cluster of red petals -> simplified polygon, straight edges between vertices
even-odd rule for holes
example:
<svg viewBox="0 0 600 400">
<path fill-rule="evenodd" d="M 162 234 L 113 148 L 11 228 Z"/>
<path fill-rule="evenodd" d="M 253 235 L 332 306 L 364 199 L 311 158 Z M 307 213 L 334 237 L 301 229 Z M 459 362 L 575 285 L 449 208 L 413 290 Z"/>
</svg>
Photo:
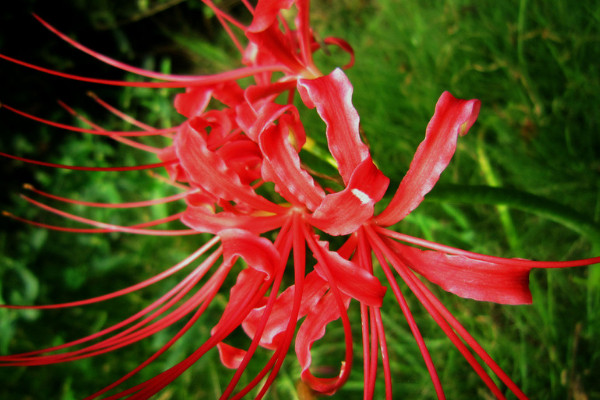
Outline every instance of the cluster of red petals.
<svg viewBox="0 0 600 400">
<path fill-rule="evenodd" d="M 353 339 L 347 310 L 354 299 L 361 307 L 365 398 L 373 398 L 378 367 L 382 366 L 387 398 L 392 398 L 392 377 L 380 308 L 387 288 L 391 289 L 415 336 L 439 398 L 445 398 L 442 385 L 426 346 L 398 283 L 403 280 L 498 399 L 505 397 L 480 360 L 519 398 L 526 397 L 422 282 L 420 276 L 461 297 L 507 304 L 524 304 L 532 302 L 527 280 L 531 269 L 577 266 L 600 261 L 595 259 L 566 262 L 537 262 L 480 255 L 407 236 L 389 229 L 414 210 L 438 180 L 454 154 L 458 137 L 466 134 L 476 120 L 480 105 L 479 100 L 460 100 L 443 93 L 407 173 L 384 211 L 374 216 L 375 206 L 385 195 L 390 180 L 375 165 L 359 131 L 359 116 L 352 102 L 352 85 L 341 68 L 323 75 L 313 62 L 313 53 L 320 48 L 309 26 L 309 0 L 260 0 L 255 8 L 245 2 L 253 21 L 246 27 L 207 1 L 240 51 L 243 67 L 218 75 L 189 77 L 159 74 L 134 68 L 97 53 L 68 38 L 40 18 L 43 24 L 74 46 L 111 65 L 161 82 L 119 82 L 64 74 L 1 55 L 6 60 L 67 78 L 107 84 L 155 87 L 182 87 L 186 90 L 175 98 L 174 107 L 187 120 L 170 130 L 156 130 L 130 118 L 97 99 L 100 104 L 138 126 L 141 131 L 123 132 L 108 131 L 88 121 L 89 129 L 59 125 L 6 106 L 7 110 L 65 129 L 108 136 L 130 146 L 155 153 L 163 162 L 144 167 L 165 166 L 171 183 L 186 190 L 168 198 L 116 205 L 100 204 L 70 200 L 29 188 L 39 195 L 64 202 L 99 207 L 138 207 L 185 199 L 185 210 L 169 219 L 124 227 L 81 218 L 24 196 L 29 201 L 49 211 L 95 227 L 82 229 L 37 225 L 76 232 L 101 232 L 116 231 L 145 234 L 183 234 L 210 233 L 216 236 L 184 261 L 137 285 L 89 300 L 28 308 L 54 308 L 79 306 L 116 297 L 146 287 L 183 269 L 203 255 L 209 255 L 168 293 L 134 316 L 90 336 L 40 351 L 0 357 L 0 365 L 40 365 L 68 361 L 100 354 L 134 343 L 187 317 L 187 324 L 162 348 L 125 377 L 88 397 L 96 398 L 124 382 L 163 353 L 200 318 L 240 258 L 245 262 L 229 292 L 229 301 L 219 321 L 212 328 L 210 337 L 189 357 L 155 377 L 107 398 L 145 399 L 157 393 L 211 349 L 217 348 L 223 364 L 236 371 L 221 398 L 242 398 L 261 384 L 254 397 L 262 398 L 274 380 L 292 343 L 301 367 L 301 378 L 314 391 L 331 395 L 345 383 L 353 363 Z M 310 143 L 294 98 L 317 113 L 326 125 L 324 137 L 339 174 L 337 191 L 303 165 L 302 152 Z M 311 347 L 325 335 L 326 326 L 340 319 L 345 333 L 345 356 L 336 376 L 318 377 L 311 372 Z M 273 353 L 269 361 L 247 386 L 236 389 L 238 381 L 259 346 Z M 147 135 L 161 135 L 173 140 L 171 145 L 158 150 L 132 138 Z M 239 349 L 227 343 L 228 336 L 240 326 L 250 339 L 249 348 Z M 179 218 L 190 230 L 172 231 L 147 228 Z M 322 43 L 336 45 L 352 54 L 350 46 L 340 38 L 327 38 Z M 332 249 L 326 237 L 344 236 L 340 248 Z M 386 288 L 373 273 L 378 266 L 388 282 Z M 297 12 L 292 24 L 281 13 L 292 8 Z M 252 84 L 240 85 L 241 78 L 253 77 Z M 55 165 L 3 154 L 7 156 L 44 165 Z M 240 30 L 244 38 L 241 42 L 232 29 Z M 79 169 L 103 169 L 79 167 L 58 166 Z M 83 118 L 65 105 L 77 118 Z"/>
</svg>

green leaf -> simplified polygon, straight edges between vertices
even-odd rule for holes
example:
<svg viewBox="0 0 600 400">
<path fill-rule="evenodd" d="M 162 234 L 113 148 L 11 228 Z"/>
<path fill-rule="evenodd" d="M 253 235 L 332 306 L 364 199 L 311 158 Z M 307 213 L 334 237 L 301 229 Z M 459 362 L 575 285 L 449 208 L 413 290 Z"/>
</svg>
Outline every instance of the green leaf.
<svg viewBox="0 0 600 400">
<path fill-rule="evenodd" d="M 600 243 L 600 224 L 590 220 L 589 216 L 581 214 L 569 207 L 554 201 L 532 194 L 514 189 L 500 188 L 487 186 L 449 185 L 437 185 L 426 197 L 426 201 L 441 202 L 453 202 L 470 204 L 503 205 L 535 214 L 554 221 L 586 237 L 597 247 Z"/>
</svg>

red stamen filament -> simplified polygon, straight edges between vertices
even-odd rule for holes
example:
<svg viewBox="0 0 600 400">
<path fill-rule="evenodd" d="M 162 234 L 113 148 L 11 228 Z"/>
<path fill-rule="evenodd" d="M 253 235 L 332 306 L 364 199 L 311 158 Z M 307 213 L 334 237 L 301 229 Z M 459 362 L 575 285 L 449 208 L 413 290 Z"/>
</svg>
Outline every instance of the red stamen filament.
<svg viewBox="0 0 600 400">
<path fill-rule="evenodd" d="M 219 241 L 219 237 L 214 237 L 200 248 L 180 262 L 156 275 L 148 279 L 123 289 L 103 295 L 83 300 L 46 305 L 21 306 L 17 305 L 0 305 L 0 308 L 23 309 L 51 309 L 77 307 L 100 302 L 119 297 L 144 288 L 154 284 L 180 271 L 205 253 Z"/>
<path fill-rule="evenodd" d="M 384 236 L 408 243 L 434 250 L 450 254 L 463 256 L 478 260 L 513 266 L 519 266 L 533 268 L 562 268 L 583 266 L 598 263 L 600 263 L 600 257 L 595 257 L 586 259 L 567 261 L 555 261 L 551 262 L 543 261 L 535 261 L 520 259 L 511 259 L 481 254 L 455 248 L 423 239 L 417 238 L 380 227 L 374 226 L 375 230 Z"/>
<path fill-rule="evenodd" d="M 202 305 L 197 310 L 195 313 L 180 331 L 155 353 L 133 370 L 115 382 L 83 400 L 91 400 L 116 387 L 143 369 L 167 350 L 185 333 L 194 325 L 210 304 L 219 290 L 233 263 L 223 263 L 211 278 L 211 282 L 214 278 L 215 282 L 204 286 L 202 290 L 207 288 L 211 289 L 205 293 Z M 121 398 L 137 390 L 133 388 L 112 396 L 105 400 Z"/>
<path fill-rule="evenodd" d="M 114 172 L 133 171 L 143 170 L 164 167 L 168 165 L 175 164 L 176 160 L 158 163 L 134 166 L 116 167 L 94 167 L 74 166 L 52 163 L 29 159 L 1 152 L 0 151 L 0 156 L 32 164 L 48 167 L 72 170 L 89 171 L 110 171 Z"/>
<path fill-rule="evenodd" d="M 240 79 L 256 75 L 265 72 L 273 72 L 281 70 L 281 66 L 277 65 L 262 66 L 242 67 L 237 69 L 211 75 L 192 77 L 187 78 L 187 80 L 175 80 L 164 82 L 140 82 L 100 79 L 64 73 L 29 63 L 1 54 L 0 59 L 4 59 L 13 63 L 48 74 L 78 81 L 114 86 L 129 87 L 162 88 L 182 88 L 200 86 L 207 86 Z"/>
<path fill-rule="evenodd" d="M 159 153 L 160 149 L 150 146 L 119 136 L 110 136 L 110 138 L 124 144 L 134 148 L 155 154 Z M 84 123 L 93 128 L 97 130 L 106 132 L 106 129 L 104 129 L 100 126 L 90 121 L 82 115 L 77 112 L 62 101 L 58 100 L 59 105 L 73 116 Z"/>
<path fill-rule="evenodd" d="M 161 198 L 143 201 L 120 203 L 105 203 L 81 201 L 54 195 L 37 189 L 30 184 L 26 184 L 22 187 L 42 196 L 67 203 L 100 208 L 132 208 L 143 207 L 173 202 L 179 200 L 184 199 L 189 195 L 198 192 L 198 189 L 193 189 L 189 191 Z"/>
<path fill-rule="evenodd" d="M 162 129 L 158 129 L 151 131 L 109 131 L 94 129 L 87 129 L 55 122 L 38 117 L 4 104 L 2 104 L 1 107 L 26 118 L 51 126 L 71 131 L 103 136 L 115 136 L 130 137 L 151 136 L 162 135 L 170 133 L 174 133 L 178 127 Z"/>
<path fill-rule="evenodd" d="M 77 42 L 55 28 L 36 14 L 32 15 L 44 26 L 60 38 L 79 50 L 101 61 L 106 64 L 113 66 L 124 71 L 130 72 L 137 75 L 151 78 L 177 82 L 188 81 L 196 79 L 204 79 L 204 76 L 189 76 L 166 74 L 150 71 L 140 68 L 134 67 L 111 58 L 97 52 Z"/>
<path fill-rule="evenodd" d="M 24 195 L 20 195 L 23 199 L 47 211 L 72 220 L 101 228 L 103 233 L 105 231 L 114 232 L 112 231 L 145 235 L 165 236 L 188 235 L 192 235 L 202 233 L 192 230 L 156 230 L 140 229 L 141 224 L 130 227 L 110 224 L 92 220 L 62 211 L 32 199 Z M 73 232 L 80 232 L 80 230 L 69 228 L 60 229 L 60 227 L 55 227 L 22 219 L 5 212 L 4 215 L 20 220 L 24 222 L 44 227 L 50 227 L 50 229 L 63 230 Z M 161 223 L 169 222 L 180 218 L 183 213 L 178 213 L 171 216 L 157 220 L 161 222 L 153 221 L 145 224 L 157 225 Z M 98 231 L 91 231 L 94 233 L 100 232 Z"/>
<path fill-rule="evenodd" d="M 100 105 L 118 117 L 125 121 L 146 131 L 153 131 L 157 130 L 157 129 L 142 122 L 121 111 L 114 107 L 109 104 L 100 98 L 94 93 L 88 90 L 87 94 L 95 101 Z"/>
</svg>

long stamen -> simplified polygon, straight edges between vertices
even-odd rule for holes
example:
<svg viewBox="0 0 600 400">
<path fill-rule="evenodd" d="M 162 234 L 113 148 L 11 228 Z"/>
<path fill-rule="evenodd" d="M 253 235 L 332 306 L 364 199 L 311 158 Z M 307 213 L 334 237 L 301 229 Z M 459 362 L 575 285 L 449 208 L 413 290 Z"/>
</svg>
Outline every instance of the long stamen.
<svg viewBox="0 0 600 400">
<path fill-rule="evenodd" d="M 156 79 L 171 81 L 189 81 L 198 78 L 204 78 L 204 76 L 189 76 L 166 74 L 150 71 L 140 68 L 134 67 L 111 58 L 97 52 L 68 37 L 68 36 L 58 30 L 40 17 L 35 14 L 32 15 L 44 26 L 63 40 L 79 50 L 107 64 L 128 72 L 130 72 L 140 76 Z"/>
<path fill-rule="evenodd" d="M 423 291 L 427 297 L 441 314 L 449 323 L 464 339 L 494 372 L 508 387 L 519 399 L 527 400 L 527 396 L 522 391 L 502 369 L 497 364 L 468 332 L 462 325 L 433 294 L 423 283 L 419 281 L 418 284 L 423 287 Z"/>
<path fill-rule="evenodd" d="M 67 203 L 100 208 L 136 208 L 168 203 L 183 199 L 189 195 L 197 192 L 200 190 L 196 189 L 166 197 L 143 201 L 120 203 L 105 203 L 82 201 L 63 197 L 44 192 L 36 188 L 29 184 L 24 184 L 23 188 L 31 191 L 42 196 Z"/>
<path fill-rule="evenodd" d="M 227 399 L 233 391 L 251 359 L 258 347 L 270 315 L 275 304 L 285 269 L 292 243 L 292 237 L 288 235 L 287 240 L 283 240 L 283 247 L 280 251 L 281 259 L 276 271 L 269 297 L 262 316 L 257 328 L 250 346 L 227 387 L 221 396 L 221 399 Z"/>
<path fill-rule="evenodd" d="M 0 107 L 24 117 L 47 125 L 71 131 L 103 136 L 117 136 L 130 137 L 151 136 L 162 135 L 176 132 L 177 127 L 172 128 L 160 129 L 149 131 L 109 131 L 94 129 L 88 129 L 59 123 L 30 114 L 7 105 L 3 103 Z"/>
<path fill-rule="evenodd" d="M 26 362 L 30 365 L 38 365 L 62 362 L 65 358 L 72 359 L 76 356 L 82 359 L 99 353 L 92 352 L 98 349 L 105 348 L 110 344 L 136 330 L 138 326 L 143 326 L 149 319 L 145 319 L 121 332 L 109 338 L 97 343 L 78 350 L 68 352 L 56 355 L 40 356 L 35 356 L 43 353 L 54 352 L 85 343 L 106 335 L 124 327 L 158 309 L 159 311 L 152 314 L 150 319 L 154 319 L 158 315 L 162 313 L 159 306 L 166 304 L 168 309 L 169 304 L 174 304 L 192 287 L 200 280 L 205 273 L 214 263 L 221 254 L 221 248 L 219 248 L 191 273 L 174 287 L 154 302 L 137 313 L 118 323 L 93 334 L 73 341 L 56 346 L 40 350 L 7 356 L 0 357 L 0 361 L 5 363 Z"/>
<path fill-rule="evenodd" d="M 369 307 L 361 303 L 360 307 L 361 317 L 362 347 L 363 345 L 363 383 L 364 387 L 363 392 L 363 400 L 371 399 L 373 395 L 373 391 L 374 387 L 372 387 L 370 378 L 371 374 L 370 351 L 369 341 L 370 335 L 370 328 Z"/>
<path fill-rule="evenodd" d="M 0 152 L 0 156 L 32 164 L 55 168 L 84 171 L 110 171 L 114 172 L 133 171 L 143 170 L 164 167 L 176 163 L 177 160 L 168 161 L 164 162 L 134 166 L 116 167 L 93 167 L 75 166 L 53 163 L 30 159 Z"/>
<path fill-rule="evenodd" d="M 217 15 L 219 15 L 228 22 L 240 29 L 245 31 L 246 26 L 241 23 L 234 18 L 230 15 L 223 11 L 219 8 L 210 0 L 202 0 L 202 2 L 210 8 Z M 250 12 L 253 12 L 252 7 L 247 4 L 246 5 Z"/>
<path fill-rule="evenodd" d="M 207 86 L 236 80 L 256 75 L 265 72 L 271 72 L 280 71 L 281 67 L 277 65 L 267 65 L 244 67 L 216 74 L 186 78 L 188 80 L 175 80 L 163 82 L 148 82 L 111 80 L 88 77 L 65 73 L 53 70 L 26 62 L 1 54 L 0 58 L 25 67 L 52 75 L 74 80 L 92 83 L 124 87 L 163 88 L 181 88 L 201 86 Z"/>
<path fill-rule="evenodd" d="M 275 364 L 280 358 L 284 356 L 277 350 L 271 357 L 260 372 L 241 390 L 229 400 L 238 400 L 242 399 L 255 387 L 260 383 L 269 371 L 271 371 L 271 375 Z M 266 387 L 270 387 L 269 379 L 264 383 L 262 391 Z"/>
<path fill-rule="evenodd" d="M 410 309 L 388 265 L 381 248 L 381 244 L 368 228 L 365 228 L 367 233 L 376 257 L 386 277 L 402 311 L 406 318 L 412 333 L 416 341 L 429 373 L 437 395 L 438 399 L 445 399 L 445 395 L 436 369 L 428 349 L 418 327 Z"/>
<path fill-rule="evenodd" d="M 103 295 L 87 299 L 64 303 L 60 303 L 47 305 L 22 306 L 12 305 L 0 305 L 0 308 L 23 309 L 51 309 L 77 307 L 104 301 L 125 295 L 138 290 L 142 289 L 162 280 L 174 274 L 190 264 L 205 253 L 219 241 L 219 237 L 215 237 L 200 248 L 180 262 L 156 275 L 148 279 L 126 288 Z"/>
<path fill-rule="evenodd" d="M 253 297 L 248 300 L 245 306 L 238 309 L 230 317 L 226 324 L 221 326 L 193 353 L 184 360 L 148 381 L 129 390 L 122 392 L 121 395 L 131 394 L 137 391 L 129 400 L 144 400 L 156 393 L 167 385 L 199 359 L 209 350 L 213 348 L 241 324 L 249 312 L 260 298 L 262 298 L 270 286 L 270 282 L 264 282 L 256 291 Z"/>
<path fill-rule="evenodd" d="M 167 350 L 184 334 L 194 325 L 208 307 L 214 298 L 221 286 L 227 274 L 228 269 L 219 267 L 213 278 L 218 277 L 219 279 L 206 294 L 206 298 L 202 305 L 197 310 L 190 320 L 185 325 L 180 331 L 155 353 L 133 370 L 118 380 L 99 391 L 85 398 L 84 400 L 91 400 L 116 387 L 136 374 L 152 362 Z"/>
<path fill-rule="evenodd" d="M 369 362 L 369 371 L 366 377 L 367 383 L 366 387 L 369 391 L 365 390 L 365 397 L 368 393 L 368 398 L 372 399 L 375 388 L 376 383 L 376 379 L 378 364 L 378 353 L 377 349 L 378 343 L 379 338 L 376 331 L 377 328 L 375 324 L 375 317 L 374 313 L 375 307 L 369 307 L 369 322 L 370 332 L 369 334 L 371 339 L 369 344 L 370 348 L 370 357 L 367 361 Z"/>
<path fill-rule="evenodd" d="M 361 303 L 360 307 L 361 311 L 363 351 L 364 384 L 363 395 L 363 400 L 369 400 L 373 398 L 375 387 L 376 374 L 378 358 L 377 353 L 377 346 L 379 338 L 377 334 L 377 328 L 375 325 L 374 315 L 375 307 L 371 307 Z M 358 250 L 355 257 L 358 261 L 358 265 L 372 274 L 373 270 L 370 248 L 363 232 L 359 231 L 357 234 L 358 240 Z"/>
<path fill-rule="evenodd" d="M 186 185 L 159 174 L 151 170 L 146 171 L 150 177 L 164 183 L 182 190 L 189 191 L 190 187 Z"/>
<path fill-rule="evenodd" d="M 74 228 L 52 225 L 26 219 L 15 215 L 6 211 L 2 211 L 2 215 L 6 217 L 11 218 L 20 222 L 46 229 L 63 232 L 87 234 L 106 233 L 114 232 L 120 230 L 105 228 Z M 200 234 L 197 231 L 191 229 L 187 230 L 141 230 L 135 233 L 145 235 L 155 235 L 155 232 L 160 232 L 160 236 L 171 236 L 194 235 Z M 139 224 L 127 226 L 130 230 L 128 233 L 133 233 L 133 229 L 137 229 L 150 227 L 177 220 L 179 220 L 181 213 L 177 213 L 168 217 Z"/>
<path fill-rule="evenodd" d="M 496 384 L 452 328 L 448 322 L 442 315 L 426 294 L 428 290 L 425 286 L 404 263 L 399 257 L 390 247 L 385 245 L 377 235 L 371 232 L 370 237 L 376 247 L 377 252 L 381 252 L 389 259 L 392 266 L 417 297 L 447 336 L 462 354 L 474 370 L 497 398 L 504 399 L 505 397 Z M 471 337 L 467 337 L 466 341 L 496 374 L 499 378 L 511 388 L 515 388 L 514 393 L 521 399 L 527 398 L 493 360 L 483 350 L 480 346 L 473 346 L 477 342 Z"/>
<path fill-rule="evenodd" d="M 242 2 L 246 7 L 251 14 L 254 15 L 254 7 L 250 4 L 248 0 L 241 0 Z"/>
<path fill-rule="evenodd" d="M 294 300 L 290 314 L 290 318 L 279 347 L 276 352 L 277 356 L 277 360 L 266 382 L 257 396 L 257 398 L 262 398 L 275 379 L 284 361 L 293 337 L 298 318 L 304 288 L 305 270 L 305 242 L 302 230 L 302 222 L 300 214 L 294 214 L 293 219 L 293 225 L 292 229 L 294 258 Z"/>
<path fill-rule="evenodd" d="M 69 219 L 89 225 L 98 227 L 106 230 L 113 231 L 146 235 L 164 236 L 183 235 L 196 235 L 201 233 L 194 230 L 149 230 L 111 224 L 96 221 L 75 215 L 52 207 L 32 199 L 24 195 L 20 195 L 23 199 L 45 210 Z M 166 217 L 172 220 L 178 219 L 183 213 L 178 213 L 172 216 Z"/>
<path fill-rule="evenodd" d="M 384 236 L 415 245 L 420 246 L 450 254 L 463 256 L 478 260 L 507 265 L 534 268 L 563 268 L 584 266 L 593 264 L 600 263 L 600 257 L 596 257 L 584 259 L 568 261 L 534 261 L 521 259 L 507 258 L 486 255 L 472 252 L 414 237 L 377 226 L 373 228 Z"/>
<path fill-rule="evenodd" d="M 94 93 L 88 90 L 87 94 L 95 101 L 100 105 L 109 111 L 123 120 L 146 131 L 153 131 L 157 130 L 157 129 L 140 121 L 121 111 L 106 102 L 99 97 Z"/>
<path fill-rule="evenodd" d="M 155 154 L 159 153 L 161 149 L 146 145 L 126 138 L 121 136 L 110 136 L 110 138 L 124 144 L 134 148 Z M 59 100 L 58 102 L 60 106 L 72 115 L 82 122 L 95 129 L 99 131 L 107 131 L 107 130 L 96 124 L 92 122 L 76 111 L 65 103 Z"/>
<path fill-rule="evenodd" d="M 286 356 L 295 329 L 297 318 L 297 312 L 292 311 L 290 319 L 283 338 L 280 344 L 275 352 L 259 373 L 243 388 L 230 399 L 233 400 L 238 400 L 243 398 L 255 387 L 260 383 L 270 370 L 269 376 L 263 384 L 260 392 L 255 398 L 257 399 L 262 398 L 271 385 Z M 276 242 L 276 247 L 283 245 L 285 248 L 286 244 L 281 244 L 286 242 L 289 235 L 291 221 L 289 218 L 281 229 Z M 298 241 L 302 242 L 303 236 L 301 230 L 299 238 L 297 235 L 296 219 L 293 220 L 294 230 L 293 236 L 294 260 L 296 260 L 296 254 Z M 295 292 L 295 300 L 299 293 Z M 304 268 L 304 262 L 300 267 Z M 255 333 L 255 337 L 260 336 Z"/>
<path fill-rule="evenodd" d="M 388 354 L 386 337 L 384 328 L 380 309 L 373 307 L 375 312 L 375 323 L 377 327 L 377 334 L 379 338 L 380 350 L 382 359 L 382 363 L 384 371 L 384 378 L 386 390 L 386 400 L 392 400 L 393 396 L 392 387 L 392 379 L 391 374 L 390 363 Z"/>
</svg>

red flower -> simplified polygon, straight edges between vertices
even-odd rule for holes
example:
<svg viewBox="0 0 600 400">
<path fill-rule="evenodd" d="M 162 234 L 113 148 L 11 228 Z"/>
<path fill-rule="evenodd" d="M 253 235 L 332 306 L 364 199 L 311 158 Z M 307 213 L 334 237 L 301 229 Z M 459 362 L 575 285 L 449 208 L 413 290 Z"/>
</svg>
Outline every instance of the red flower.
<svg viewBox="0 0 600 400">
<path fill-rule="evenodd" d="M 4 59 L 63 77 L 105 84 L 156 87 L 186 87 L 175 99 L 175 109 L 188 119 L 178 127 L 159 131 L 134 120 L 141 132 L 109 132 L 88 121 L 89 129 L 60 125 L 66 129 L 107 136 L 131 146 L 157 154 L 162 163 L 126 169 L 166 166 L 171 183 L 186 190 L 179 195 L 150 201 L 118 205 L 87 203 L 62 198 L 29 188 L 40 195 L 64 201 L 98 207 L 134 207 L 185 199 L 186 210 L 167 219 L 126 227 L 93 221 L 58 210 L 28 197 L 23 198 L 42 208 L 97 228 L 78 229 L 36 225 L 75 232 L 124 232 L 159 235 L 211 233 L 215 236 L 185 260 L 146 281 L 97 298 L 61 304 L 10 308 L 55 308 L 79 306 L 127 294 L 170 276 L 206 254 L 206 259 L 169 292 L 130 318 L 88 337 L 43 350 L 0 357 L 1 365 L 26 366 L 58 363 L 101 354 L 134 343 L 188 317 L 185 326 L 162 348 L 128 375 L 88 397 L 95 398 L 123 383 L 164 352 L 195 323 L 210 304 L 239 258 L 245 265 L 230 290 L 228 305 L 206 340 L 191 355 L 157 376 L 107 398 L 145 399 L 157 393 L 215 346 L 225 367 L 237 369 L 221 398 L 241 398 L 260 383 L 259 399 L 270 388 L 293 341 L 303 380 L 315 391 L 330 395 L 346 382 L 353 363 L 353 339 L 347 310 L 353 299 L 359 302 L 361 310 L 365 398 L 373 398 L 380 353 L 388 399 L 392 397 L 392 377 L 380 308 L 387 288 L 374 275 L 374 268 L 381 268 L 419 346 L 439 398 L 444 397 L 441 381 L 397 280 L 402 279 L 498 399 L 504 395 L 474 356 L 471 350 L 520 398 L 526 397 L 422 282 L 417 274 L 458 296 L 513 305 L 532 302 L 527 276 L 532 268 L 570 267 L 599 262 L 600 258 L 567 262 L 537 262 L 480 255 L 397 233 L 389 228 L 413 211 L 435 184 L 455 153 L 458 136 L 466 134 L 478 117 L 479 100 L 459 100 L 444 92 L 407 173 L 387 207 L 377 216 L 373 212 L 388 188 L 389 180 L 377 167 L 359 133 L 359 116 L 352 102 L 352 85 L 341 68 L 324 75 L 316 68 L 311 55 L 319 49 L 308 24 L 309 1 L 259 0 L 249 27 L 241 24 L 206 0 L 227 30 L 242 55 L 244 67 L 212 76 L 186 77 L 148 72 L 110 59 L 78 44 L 39 19 L 45 26 L 76 47 L 115 67 L 165 82 L 120 82 L 75 76 L 51 71 L 0 55 Z M 293 101 L 296 91 L 307 108 L 315 109 L 326 125 L 325 137 L 331 156 L 339 171 L 340 191 L 329 187 L 302 164 L 301 151 L 308 142 L 300 114 Z M 327 324 L 340 319 L 344 328 L 346 352 L 337 377 L 315 377 L 311 371 L 311 346 L 324 335 Z M 261 372 L 235 394 L 236 385 L 259 346 L 273 353 Z M 172 145 L 162 149 L 153 148 L 128 137 L 164 135 L 173 139 Z M 226 343 L 228 336 L 240 326 L 251 340 L 247 349 L 238 349 Z M 147 228 L 178 218 L 191 229 L 174 231 Z M 294 30 L 280 12 L 293 6 L 298 10 Z M 333 251 L 326 237 L 345 236 L 345 243 Z M 338 45 L 351 53 L 350 47 L 341 39 L 325 39 L 325 43 Z M 240 29 L 247 40 L 245 47 L 230 29 L 230 25 Z M 243 88 L 237 81 L 252 76 L 254 84 Z M 9 110 L 49 124 L 55 124 L 6 106 Z M 284 286 L 285 271 L 294 277 L 294 285 Z M 4 155 L 44 165 L 56 165 Z M 120 113 L 98 99 L 109 111 Z M 286 101 L 277 100 L 287 91 Z M 256 190 L 263 185 L 274 190 Z M 209 108 L 216 100 L 220 107 Z"/>
</svg>

